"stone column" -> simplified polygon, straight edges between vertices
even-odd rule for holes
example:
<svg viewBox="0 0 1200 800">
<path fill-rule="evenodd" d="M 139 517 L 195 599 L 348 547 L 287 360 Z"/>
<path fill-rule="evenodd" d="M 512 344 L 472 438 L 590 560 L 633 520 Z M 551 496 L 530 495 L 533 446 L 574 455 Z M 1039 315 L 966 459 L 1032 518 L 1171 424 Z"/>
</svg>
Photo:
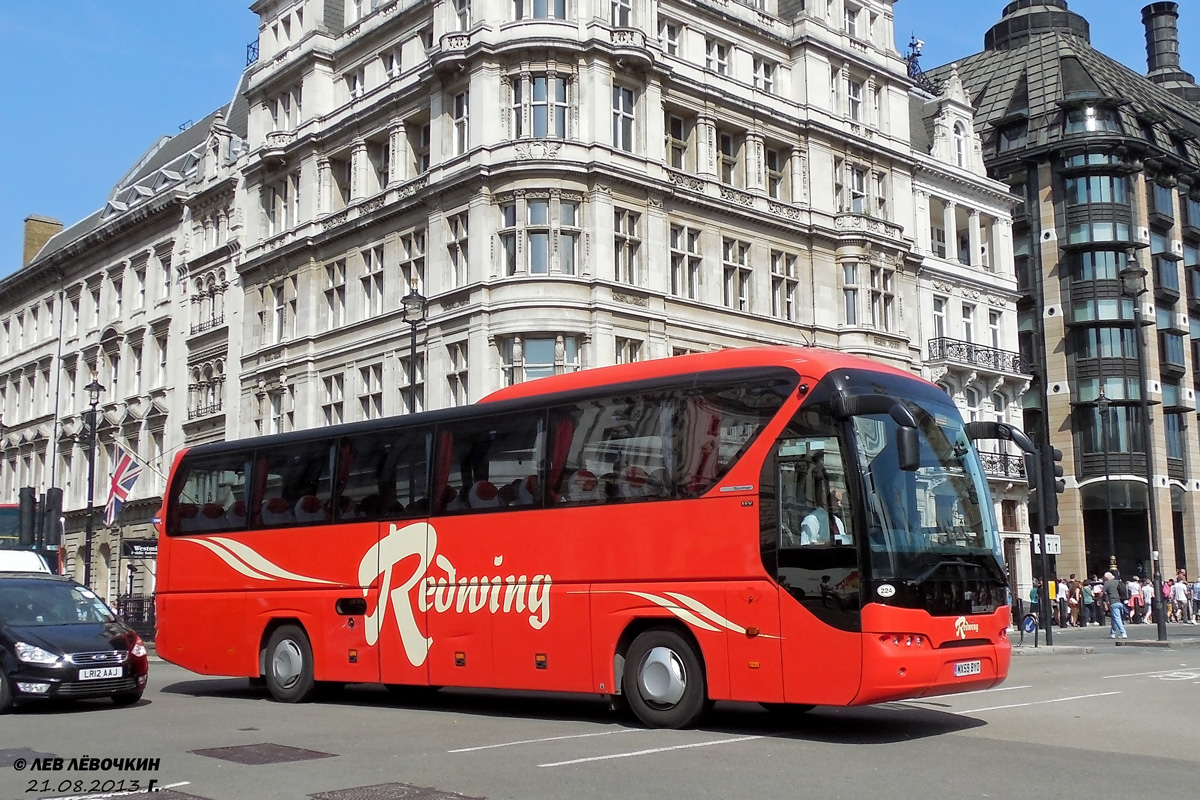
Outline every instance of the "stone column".
<svg viewBox="0 0 1200 800">
<path fill-rule="evenodd" d="M 968 228 L 968 239 L 969 247 L 968 260 L 971 267 L 982 267 L 982 245 L 980 212 L 976 209 L 971 209 L 969 213 Z"/>
<path fill-rule="evenodd" d="M 946 259 L 952 261 L 958 261 L 957 229 L 956 226 L 956 204 L 948 200 L 945 205 L 943 222 L 946 244 Z"/>
</svg>

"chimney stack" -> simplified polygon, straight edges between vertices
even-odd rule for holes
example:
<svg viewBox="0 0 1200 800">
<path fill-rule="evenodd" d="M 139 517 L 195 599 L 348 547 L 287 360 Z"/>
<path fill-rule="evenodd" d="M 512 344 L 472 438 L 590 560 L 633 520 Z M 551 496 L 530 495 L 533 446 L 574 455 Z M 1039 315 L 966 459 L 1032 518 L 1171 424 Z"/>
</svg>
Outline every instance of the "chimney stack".
<svg viewBox="0 0 1200 800">
<path fill-rule="evenodd" d="M 49 240 L 63 229 L 63 224 L 55 219 L 37 215 L 30 215 L 24 221 L 24 234 L 22 268 L 28 266 Z"/>
<path fill-rule="evenodd" d="M 1148 70 L 1147 77 L 1172 93 L 1191 102 L 1200 103 L 1200 88 L 1195 84 L 1194 77 L 1181 68 L 1178 27 L 1178 2 L 1154 2 L 1142 8 L 1142 19 L 1145 30 Z"/>
</svg>

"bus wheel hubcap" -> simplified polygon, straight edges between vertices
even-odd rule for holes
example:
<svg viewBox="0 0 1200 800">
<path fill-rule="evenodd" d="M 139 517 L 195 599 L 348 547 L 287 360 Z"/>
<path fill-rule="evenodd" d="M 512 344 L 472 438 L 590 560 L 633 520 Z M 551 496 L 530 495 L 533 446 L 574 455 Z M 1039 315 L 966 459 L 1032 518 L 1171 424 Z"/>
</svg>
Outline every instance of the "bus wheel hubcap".
<svg viewBox="0 0 1200 800">
<path fill-rule="evenodd" d="M 683 697 L 687 683 L 686 671 L 680 657 L 667 647 L 654 647 L 647 655 L 642 666 L 640 680 L 642 693 L 645 698 L 656 703 L 669 706 L 675 704 Z"/>
<path fill-rule="evenodd" d="M 273 671 L 277 680 L 284 688 L 288 688 L 295 684 L 299 678 L 303 664 L 303 657 L 299 647 L 295 642 L 288 640 L 278 644 L 273 657 Z"/>
</svg>

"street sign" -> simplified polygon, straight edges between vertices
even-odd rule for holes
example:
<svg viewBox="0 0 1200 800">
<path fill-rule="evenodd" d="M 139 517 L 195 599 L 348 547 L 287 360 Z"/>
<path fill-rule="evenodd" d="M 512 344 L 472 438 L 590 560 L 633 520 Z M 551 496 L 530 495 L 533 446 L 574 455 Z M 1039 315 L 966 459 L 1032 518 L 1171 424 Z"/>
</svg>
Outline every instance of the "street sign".
<svg viewBox="0 0 1200 800">
<path fill-rule="evenodd" d="M 1061 554 L 1061 535 L 1057 534 L 1047 534 L 1045 537 L 1047 545 L 1047 555 L 1057 555 Z M 1040 542 L 1041 536 L 1035 533 L 1032 537 L 1033 541 L 1033 550 L 1034 554 L 1041 554 Z"/>
<path fill-rule="evenodd" d="M 156 539 L 126 539 L 121 542 L 123 556 L 127 557 L 149 559 L 156 559 L 158 546 Z"/>
</svg>

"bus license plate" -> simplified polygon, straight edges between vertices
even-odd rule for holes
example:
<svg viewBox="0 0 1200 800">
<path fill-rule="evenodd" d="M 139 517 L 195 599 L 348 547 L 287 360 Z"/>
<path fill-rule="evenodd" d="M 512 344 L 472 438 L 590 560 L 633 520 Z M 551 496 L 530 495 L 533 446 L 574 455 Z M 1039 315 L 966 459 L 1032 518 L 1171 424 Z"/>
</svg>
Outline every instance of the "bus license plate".
<svg viewBox="0 0 1200 800">
<path fill-rule="evenodd" d="M 79 680 L 90 680 L 112 678 L 118 678 L 122 676 L 123 671 L 123 667 L 105 667 L 99 668 L 80 669 L 79 674 Z"/>
<path fill-rule="evenodd" d="M 973 660 L 975 661 L 959 662 L 954 665 L 954 671 L 955 677 L 960 677 L 981 674 L 981 660 Z"/>
</svg>

